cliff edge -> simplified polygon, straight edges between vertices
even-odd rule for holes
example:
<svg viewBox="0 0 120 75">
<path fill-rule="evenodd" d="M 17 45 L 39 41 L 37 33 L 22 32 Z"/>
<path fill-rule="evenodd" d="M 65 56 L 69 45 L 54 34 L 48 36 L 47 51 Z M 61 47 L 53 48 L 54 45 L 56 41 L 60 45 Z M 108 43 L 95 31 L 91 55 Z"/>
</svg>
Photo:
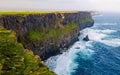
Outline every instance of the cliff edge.
<svg viewBox="0 0 120 75">
<path fill-rule="evenodd" d="M 71 13 L 56 13 L 38 14 L 31 14 L 25 15 L 21 14 L 9 15 L 4 15 L 0 16 L 0 25 L 9 30 L 11 30 L 15 32 L 17 37 L 17 40 L 18 42 L 23 44 L 24 48 L 28 49 L 33 51 L 33 53 L 39 55 L 42 60 L 45 60 L 51 56 L 61 53 L 64 51 L 66 51 L 68 47 L 74 43 L 74 42 L 78 40 L 79 32 L 81 30 L 87 27 L 92 27 L 94 22 L 91 16 L 90 12 L 73 12 Z"/>
</svg>

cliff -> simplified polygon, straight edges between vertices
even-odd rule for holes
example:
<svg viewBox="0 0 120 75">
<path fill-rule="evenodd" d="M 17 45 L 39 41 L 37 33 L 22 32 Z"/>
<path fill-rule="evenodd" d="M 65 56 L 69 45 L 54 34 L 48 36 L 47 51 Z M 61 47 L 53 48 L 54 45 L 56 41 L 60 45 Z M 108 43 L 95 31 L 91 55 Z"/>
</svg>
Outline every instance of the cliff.
<svg viewBox="0 0 120 75">
<path fill-rule="evenodd" d="M 91 27 L 92 26 L 94 22 L 91 17 L 90 12 L 76 12 L 72 13 L 56 13 L 38 14 L 32 14 L 24 15 L 20 14 L 14 15 L 2 15 L 0 18 L 0 25 L 9 30 L 11 30 L 15 32 L 17 37 L 17 41 L 23 44 L 24 48 L 32 50 L 34 54 L 35 54 L 39 55 L 42 60 L 44 60 L 50 57 L 51 56 L 61 53 L 66 50 L 71 45 L 76 41 L 78 40 L 79 30 L 81 30 L 87 27 Z"/>
<path fill-rule="evenodd" d="M 39 56 L 33 54 L 33 52 L 29 50 L 23 48 L 22 44 L 18 43 L 16 39 L 15 33 L 9 30 L 7 30 L 0 26 L 0 75 L 57 75 L 51 71 L 42 63 L 40 58 L 39 57 Z"/>
</svg>

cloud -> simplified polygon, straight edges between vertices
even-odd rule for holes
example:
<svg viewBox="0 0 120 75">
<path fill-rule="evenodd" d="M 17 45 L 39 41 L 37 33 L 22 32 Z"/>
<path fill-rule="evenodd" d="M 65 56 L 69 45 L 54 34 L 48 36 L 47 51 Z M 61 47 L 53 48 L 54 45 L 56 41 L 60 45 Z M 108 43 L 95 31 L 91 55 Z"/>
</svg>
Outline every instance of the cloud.
<svg viewBox="0 0 120 75">
<path fill-rule="evenodd" d="M 0 10 L 18 10 L 16 9 L 23 10 L 93 10 L 108 11 L 120 11 L 119 9 L 120 5 L 120 0 L 0 0 Z"/>
<path fill-rule="evenodd" d="M 90 0 L 92 4 L 93 6 L 94 4 L 94 8 L 98 10 L 107 11 L 120 11 L 119 9 L 120 5 L 120 0 Z"/>
</svg>

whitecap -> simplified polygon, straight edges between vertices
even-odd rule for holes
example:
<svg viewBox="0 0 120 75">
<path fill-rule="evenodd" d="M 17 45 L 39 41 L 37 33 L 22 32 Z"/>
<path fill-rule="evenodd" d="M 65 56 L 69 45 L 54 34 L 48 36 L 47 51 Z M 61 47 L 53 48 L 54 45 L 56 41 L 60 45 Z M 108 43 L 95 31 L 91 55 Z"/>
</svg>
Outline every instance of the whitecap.
<svg viewBox="0 0 120 75">
<path fill-rule="evenodd" d="M 100 41 L 101 39 L 106 37 L 107 35 L 108 34 L 100 33 L 101 30 L 88 29 L 86 29 L 81 32 L 84 36 L 84 38 L 87 34 L 89 38 L 91 41 Z M 80 39 L 81 39 L 81 38 L 80 37 Z"/>
<path fill-rule="evenodd" d="M 68 75 L 69 71 L 69 67 L 68 67 L 70 62 L 72 61 L 69 59 L 69 53 L 62 53 L 64 54 L 60 55 L 56 62 L 57 63 L 56 66 L 55 70 L 53 71 L 59 75 Z"/>
<path fill-rule="evenodd" d="M 117 25 L 117 23 L 96 23 L 94 24 L 95 26 L 102 25 L 106 25 L 104 26 L 109 25 Z"/>
<path fill-rule="evenodd" d="M 118 32 L 116 30 L 112 30 L 108 29 L 104 30 L 96 30 L 92 29 L 88 29 L 82 32 L 87 35 L 88 35 L 90 40 L 93 41 L 100 42 L 105 44 L 109 46 L 116 47 L 120 46 L 120 39 L 115 38 L 111 39 L 108 39 L 110 35 L 107 34 Z M 104 37 L 104 41 L 103 39 Z"/>
<path fill-rule="evenodd" d="M 117 23 L 103 23 L 100 25 L 117 25 Z"/>
<path fill-rule="evenodd" d="M 110 35 L 109 34 L 117 32 L 117 30 L 113 30 L 107 29 L 103 30 L 89 29 L 90 28 L 86 29 L 82 31 L 81 30 L 82 36 L 79 37 L 79 39 L 83 39 L 87 34 L 88 36 L 90 41 L 93 41 L 105 43 L 106 42 L 107 43 L 107 41 L 110 41 L 113 43 L 114 43 L 118 44 L 116 46 L 120 45 L 119 44 L 118 40 L 119 42 L 119 39 L 113 39 L 107 40 L 107 37 L 108 39 Z M 111 44 L 109 42 L 108 43 Z M 104 40 L 103 41 L 103 39 L 104 39 Z"/>
<path fill-rule="evenodd" d="M 51 70 L 55 71 L 54 70 L 57 64 L 56 62 L 59 56 L 58 54 L 57 56 L 53 56 L 48 59 L 44 62 L 46 66 L 47 65 Z"/>
<path fill-rule="evenodd" d="M 107 29 L 105 30 L 101 30 L 102 33 L 107 33 L 108 34 L 113 33 L 118 31 L 114 30 Z"/>
<path fill-rule="evenodd" d="M 115 39 L 102 40 L 100 42 L 105 44 L 109 46 L 115 47 L 119 47 L 120 45 L 120 39 L 115 38 Z"/>
</svg>

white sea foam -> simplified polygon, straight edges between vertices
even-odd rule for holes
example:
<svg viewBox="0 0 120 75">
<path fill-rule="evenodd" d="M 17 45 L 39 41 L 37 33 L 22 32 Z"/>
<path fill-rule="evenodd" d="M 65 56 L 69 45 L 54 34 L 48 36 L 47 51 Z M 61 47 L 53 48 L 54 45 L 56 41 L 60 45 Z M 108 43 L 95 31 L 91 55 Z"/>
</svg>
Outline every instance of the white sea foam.
<svg viewBox="0 0 120 75">
<path fill-rule="evenodd" d="M 118 32 L 116 30 L 112 30 L 108 29 L 104 30 L 99 30 L 89 29 L 85 29 L 87 30 L 83 30 L 82 32 L 84 35 L 84 36 L 88 35 L 88 36 L 91 41 L 95 41 L 103 43 L 109 46 L 117 47 L 120 46 L 120 39 L 115 38 L 113 39 L 106 39 L 109 38 L 109 35 L 107 35 L 111 33 Z M 107 37 L 108 38 L 106 38 L 106 37 Z M 104 38 L 104 39 L 103 40 L 103 38 Z"/>
<path fill-rule="evenodd" d="M 75 57 L 75 53 L 79 50 L 73 50 L 74 46 L 73 48 L 70 48 L 68 52 L 66 52 L 59 56 L 58 60 L 57 58 L 57 63 L 56 67 L 54 71 L 59 75 L 70 75 L 70 67 L 73 68 L 71 67 L 76 67 L 77 65 L 76 64 L 72 65 L 69 65 L 72 63 L 72 59 Z M 72 71 L 72 70 L 71 69 L 71 71 Z"/>
<path fill-rule="evenodd" d="M 46 61 L 45 60 L 45 64 L 52 70 L 54 70 L 57 64 L 56 62 L 59 56 L 59 55 L 51 57 Z"/>
<path fill-rule="evenodd" d="M 64 54 L 60 55 L 56 62 L 57 62 L 57 63 L 56 67 L 54 71 L 59 75 L 68 75 L 69 71 L 69 67 L 68 67 L 71 61 L 70 62 L 70 57 L 69 53 L 62 53 Z"/>
<path fill-rule="evenodd" d="M 98 25 L 117 25 L 117 23 L 97 23 L 93 24 L 97 26 Z"/>
<path fill-rule="evenodd" d="M 107 35 L 103 33 L 100 33 L 100 30 L 88 29 L 85 30 L 81 32 L 85 35 L 89 35 L 88 36 L 91 41 L 100 41 L 101 39 L 106 37 Z"/>
<path fill-rule="evenodd" d="M 120 39 L 115 38 L 115 39 L 102 40 L 100 41 L 103 43 L 109 46 L 115 47 L 119 47 L 120 45 Z"/>
<path fill-rule="evenodd" d="M 105 30 L 101 30 L 102 33 L 107 33 L 108 34 L 113 33 L 118 31 L 114 30 L 107 29 Z"/>
</svg>

